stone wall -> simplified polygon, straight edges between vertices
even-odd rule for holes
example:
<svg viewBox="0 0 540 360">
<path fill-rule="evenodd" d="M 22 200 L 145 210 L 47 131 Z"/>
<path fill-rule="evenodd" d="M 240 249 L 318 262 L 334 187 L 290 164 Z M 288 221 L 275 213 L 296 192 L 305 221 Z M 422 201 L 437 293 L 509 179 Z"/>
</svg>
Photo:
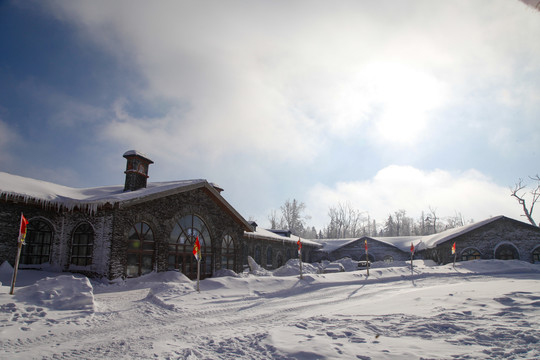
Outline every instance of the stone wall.
<svg viewBox="0 0 540 360">
<path fill-rule="evenodd" d="M 290 259 L 298 259 L 298 244 L 294 241 L 284 241 L 276 239 L 244 237 L 242 241 L 242 260 L 244 267 L 247 267 L 247 255 L 251 256 L 258 264 L 268 270 L 273 270 L 282 266 Z M 304 243 L 302 246 L 302 256 L 303 262 L 311 262 L 314 249 L 315 248 Z M 270 263 L 268 260 L 268 249 L 271 249 L 272 256 Z M 260 249 L 260 259 L 257 259 L 256 252 L 257 247 Z"/>
<path fill-rule="evenodd" d="M 9 201 L 0 201 L 0 263 L 7 261 L 13 266 L 15 261 L 17 250 L 17 242 L 21 211 L 31 224 L 37 220 L 43 221 L 52 229 L 52 241 L 50 253 L 50 259 L 49 263 L 30 265 L 21 264 L 19 268 L 30 268 L 45 269 L 53 271 L 64 271 L 79 272 L 97 277 L 106 276 L 109 259 L 110 237 L 112 226 L 112 214 L 108 211 L 99 211 L 95 216 L 87 212 L 76 211 L 69 211 L 40 205 Z M 71 265 L 71 243 L 72 235 L 76 228 L 84 222 L 89 223 L 94 231 L 93 259 L 92 264 L 84 267 Z"/>
<path fill-rule="evenodd" d="M 430 249 L 425 251 L 425 257 L 442 264 L 453 262 L 454 257 L 451 253 L 451 249 L 454 242 L 456 243 L 457 262 L 459 261 L 462 253 L 468 249 L 475 249 L 479 251 L 482 259 L 494 259 L 497 248 L 503 244 L 509 244 L 516 248 L 519 255 L 519 259 L 523 261 L 532 262 L 532 256 L 533 250 L 540 246 L 540 228 L 508 218 L 504 217 L 500 219 L 474 230 L 438 245 L 435 249 Z"/>
<path fill-rule="evenodd" d="M 343 258 L 348 257 L 356 261 L 365 260 L 365 239 L 361 238 L 335 250 L 329 253 L 326 253 L 322 251 L 317 251 L 317 256 L 315 257 L 317 261 L 324 260 L 334 261 Z M 368 254 L 371 262 L 380 261 L 384 261 L 386 257 L 390 257 L 392 261 L 404 261 L 410 259 L 410 253 L 404 252 L 393 246 L 368 238 Z M 415 259 L 419 257 L 415 255 Z"/>
<path fill-rule="evenodd" d="M 240 242 L 244 229 L 215 202 L 210 197 L 204 188 L 168 196 L 117 209 L 114 214 L 113 237 L 109 278 L 116 278 L 126 275 L 127 257 L 127 242 L 128 234 L 134 224 L 138 222 L 146 222 L 152 229 L 156 244 L 155 263 L 157 271 L 166 271 L 168 266 L 168 247 L 169 237 L 177 220 L 187 215 L 196 215 L 202 219 L 208 227 L 212 241 L 212 250 L 214 257 L 212 267 L 216 269 L 215 261 L 219 259 L 217 255 L 220 250 L 222 238 L 226 235 L 230 235 L 237 246 L 235 261 L 237 273 L 242 270 L 241 261 Z"/>
</svg>

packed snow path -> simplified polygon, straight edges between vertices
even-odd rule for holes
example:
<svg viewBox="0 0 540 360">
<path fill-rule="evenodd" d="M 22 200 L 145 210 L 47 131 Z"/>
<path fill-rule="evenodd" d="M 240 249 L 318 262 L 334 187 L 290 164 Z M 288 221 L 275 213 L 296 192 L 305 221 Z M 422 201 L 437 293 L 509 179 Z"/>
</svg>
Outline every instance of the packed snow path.
<svg viewBox="0 0 540 360">
<path fill-rule="evenodd" d="M 30 299 L 11 297 L 2 291 L 0 299 L 0 358 L 21 359 L 37 358 L 50 359 L 90 358 L 95 359 L 316 359 L 326 358 L 361 359 L 388 359 L 419 358 L 452 359 L 540 358 L 540 274 L 538 266 L 524 264 L 519 270 L 507 268 L 509 274 L 505 274 L 498 261 L 482 264 L 484 271 L 472 271 L 458 267 L 418 267 L 413 277 L 407 268 L 372 269 L 369 279 L 364 271 L 323 275 L 307 274 L 302 281 L 297 276 L 227 277 L 208 279 L 201 282 L 201 293 L 194 291 L 193 284 L 180 276 L 169 274 L 152 274 L 153 278 L 134 280 L 107 285 L 93 284 L 93 311 L 85 307 L 71 310 L 60 310 L 32 304 Z"/>
</svg>

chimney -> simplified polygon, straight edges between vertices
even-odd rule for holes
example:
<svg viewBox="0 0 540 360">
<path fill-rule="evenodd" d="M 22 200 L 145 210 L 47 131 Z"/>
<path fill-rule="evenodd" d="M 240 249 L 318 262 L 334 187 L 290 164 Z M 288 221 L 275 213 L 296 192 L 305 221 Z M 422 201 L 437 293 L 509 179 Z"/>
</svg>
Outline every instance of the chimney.
<svg viewBox="0 0 540 360">
<path fill-rule="evenodd" d="M 123 157 L 127 159 L 127 163 L 125 173 L 126 174 L 124 191 L 134 191 L 142 188 L 146 188 L 148 176 L 148 168 L 150 164 L 153 164 L 153 161 L 149 159 L 146 155 L 141 153 L 136 150 L 129 150 L 123 154 Z"/>
</svg>

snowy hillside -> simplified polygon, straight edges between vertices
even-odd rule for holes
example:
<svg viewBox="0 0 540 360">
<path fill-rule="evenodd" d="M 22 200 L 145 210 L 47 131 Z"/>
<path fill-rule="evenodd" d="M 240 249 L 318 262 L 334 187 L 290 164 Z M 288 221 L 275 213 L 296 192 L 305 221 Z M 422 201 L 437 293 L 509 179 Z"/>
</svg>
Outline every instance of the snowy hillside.
<svg viewBox="0 0 540 360">
<path fill-rule="evenodd" d="M 196 293 L 193 282 L 181 274 L 172 272 L 146 275 L 140 278 L 104 284 L 75 275 L 20 270 L 15 295 L 8 295 L 12 269 L 6 262 L 0 268 L 0 358 L 23 359 L 268 359 L 529 359 L 540 358 L 540 266 L 517 261 L 488 260 L 458 263 L 454 270 L 451 265 L 434 267 L 418 260 L 412 273 L 406 265 L 371 269 L 369 278 L 365 270 L 331 274 L 307 274 L 300 280 L 294 267 L 283 268 L 276 274 L 217 277 L 201 281 L 201 293 Z"/>
</svg>

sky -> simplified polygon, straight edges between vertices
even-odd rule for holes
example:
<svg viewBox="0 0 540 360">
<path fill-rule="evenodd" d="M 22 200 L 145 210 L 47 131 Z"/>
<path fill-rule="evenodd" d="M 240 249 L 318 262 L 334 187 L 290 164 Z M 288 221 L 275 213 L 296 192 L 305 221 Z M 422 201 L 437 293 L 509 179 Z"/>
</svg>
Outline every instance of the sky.
<svg viewBox="0 0 540 360">
<path fill-rule="evenodd" d="M 321 229 L 328 223 L 328 208 L 346 203 L 382 223 L 388 215 L 402 209 L 413 219 L 432 208 L 442 217 L 460 214 L 466 219 L 482 220 L 491 216 L 504 215 L 523 220 L 520 205 L 510 195 L 510 190 L 521 177 L 532 187 L 528 177 L 539 173 L 540 137 L 540 12 L 517 0 L 471 1 L 248 1 L 91 1 L 0 1 L 0 171 L 77 187 L 92 187 L 124 183 L 125 151 L 136 148 L 154 161 L 149 170 L 149 182 L 204 178 L 225 188 L 223 195 L 246 219 L 256 220 L 260 226 L 269 226 L 268 215 L 292 198 L 305 203 L 306 224 Z"/>
</svg>

